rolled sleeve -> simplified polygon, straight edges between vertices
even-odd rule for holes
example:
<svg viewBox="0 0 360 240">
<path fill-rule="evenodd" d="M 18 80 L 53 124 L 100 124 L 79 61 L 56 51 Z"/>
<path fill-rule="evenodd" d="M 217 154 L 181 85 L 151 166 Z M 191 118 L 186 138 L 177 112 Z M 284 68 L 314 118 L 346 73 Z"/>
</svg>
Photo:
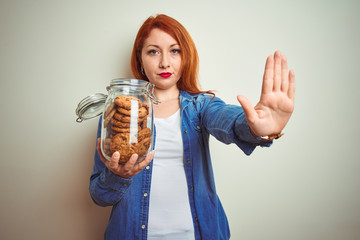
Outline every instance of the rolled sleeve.
<svg viewBox="0 0 360 240">
<path fill-rule="evenodd" d="M 132 181 L 132 179 L 130 178 L 124 178 L 113 173 L 108 169 L 106 167 L 103 172 L 102 172 L 100 176 L 100 180 L 104 185 L 108 186 L 117 191 L 124 192 L 125 192 L 130 185 Z"/>
<path fill-rule="evenodd" d="M 268 142 L 262 141 L 260 137 L 255 137 L 252 135 L 243 110 L 242 107 L 230 104 L 226 104 L 220 99 L 216 97 L 214 99 L 209 101 L 205 108 L 203 116 L 204 124 L 208 131 L 212 135 L 217 139 L 226 144 L 235 143 L 246 155 L 250 155 L 254 150 L 257 146 L 266 147 L 271 146 L 272 142 Z"/>
<path fill-rule="evenodd" d="M 261 137 L 254 137 L 251 132 L 248 124 L 246 120 L 245 114 L 241 114 L 236 120 L 234 130 L 235 134 L 239 140 L 250 143 L 249 148 L 245 150 L 244 151 L 245 154 L 250 155 L 256 147 L 257 146 L 265 147 L 269 147 L 271 146 L 273 142 L 272 141 L 266 142 L 261 140 Z"/>
</svg>

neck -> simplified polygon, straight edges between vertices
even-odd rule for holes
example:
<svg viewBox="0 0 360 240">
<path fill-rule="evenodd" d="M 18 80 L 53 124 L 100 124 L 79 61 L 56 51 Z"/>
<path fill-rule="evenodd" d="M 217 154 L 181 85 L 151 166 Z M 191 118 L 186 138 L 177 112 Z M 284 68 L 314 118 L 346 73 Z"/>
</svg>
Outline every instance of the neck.
<svg viewBox="0 0 360 240">
<path fill-rule="evenodd" d="M 162 102 L 166 102 L 179 99 L 180 91 L 178 88 L 171 89 L 165 90 L 155 88 L 155 91 L 154 91 L 156 98 Z"/>
<path fill-rule="evenodd" d="M 179 89 L 170 89 L 164 90 L 155 88 L 155 95 L 160 102 L 161 103 L 153 105 L 154 112 L 154 116 L 157 118 L 165 118 L 170 116 L 176 112 L 180 107 L 180 102 L 179 97 L 180 93 Z"/>
</svg>

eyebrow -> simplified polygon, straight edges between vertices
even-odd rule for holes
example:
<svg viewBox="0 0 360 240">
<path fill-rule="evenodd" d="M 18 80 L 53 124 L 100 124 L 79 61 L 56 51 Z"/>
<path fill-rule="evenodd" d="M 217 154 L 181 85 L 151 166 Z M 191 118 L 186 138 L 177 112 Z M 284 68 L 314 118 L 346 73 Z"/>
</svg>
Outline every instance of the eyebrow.
<svg viewBox="0 0 360 240">
<path fill-rule="evenodd" d="M 144 47 L 153 47 L 160 48 L 158 45 L 154 44 L 150 44 Z M 173 43 L 175 44 L 171 44 L 170 47 L 173 47 L 180 44 L 176 43 Z"/>
</svg>

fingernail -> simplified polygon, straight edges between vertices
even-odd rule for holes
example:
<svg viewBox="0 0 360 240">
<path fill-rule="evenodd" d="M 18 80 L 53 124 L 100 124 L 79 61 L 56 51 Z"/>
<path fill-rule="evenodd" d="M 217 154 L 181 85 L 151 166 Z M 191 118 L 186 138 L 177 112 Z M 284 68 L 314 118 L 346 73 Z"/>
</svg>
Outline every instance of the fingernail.
<svg viewBox="0 0 360 240">
<path fill-rule="evenodd" d="M 114 152 L 113 156 L 117 158 L 120 156 L 119 152 L 117 151 L 115 152 Z"/>
<path fill-rule="evenodd" d="M 136 160 L 138 157 L 138 155 L 137 154 L 133 154 L 131 158 L 132 160 Z"/>
</svg>

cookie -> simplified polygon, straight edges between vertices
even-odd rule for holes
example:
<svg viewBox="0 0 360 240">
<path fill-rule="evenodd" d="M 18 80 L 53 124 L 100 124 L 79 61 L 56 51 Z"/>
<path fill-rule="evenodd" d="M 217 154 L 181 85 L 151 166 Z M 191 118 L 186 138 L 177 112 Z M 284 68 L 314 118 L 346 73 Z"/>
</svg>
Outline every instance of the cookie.
<svg viewBox="0 0 360 240">
<path fill-rule="evenodd" d="M 129 144 L 128 141 L 127 136 L 124 134 L 116 134 L 112 139 L 112 141 L 110 146 L 110 150 L 113 154 L 116 150 L 117 151 L 120 153 L 120 162 L 127 162 L 134 153 L 136 153 L 136 149 L 134 145 L 133 144 Z"/>
<path fill-rule="evenodd" d="M 106 138 L 104 142 L 104 146 L 103 147 L 105 154 L 110 155 L 111 155 L 110 147 L 112 139 L 110 138 Z"/>
<path fill-rule="evenodd" d="M 117 110 L 118 113 L 128 116 L 131 116 L 133 113 L 134 117 L 136 117 L 136 113 L 131 111 L 131 110 L 126 109 L 121 107 L 118 107 Z M 137 117 L 142 118 L 148 115 L 148 111 L 145 107 L 141 107 L 138 109 L 137 116 Z"/>
<path fill-rule="evenodd" d="M 134 104 L 132 101 L 136 101 L 139 106 L 141 106 L 143 105 L 141 101 L 137 98 L 130 96 L 125 95 L 121 95 L 117 97 L 116 97 L 114 101 L 114 103 L 118 106 L 129 110 L 131 109 L 131 105 Z"/>
<path fill-rule="evenodd" d="M 110 145 L 111 143 L 111 138 L 106 138 L 104 142 L 105 147 L 106 145 Z"/>
<path fill-rule="evenodd" d="M 145 155 L 148 150 L 151 142 L 151 138 L 150 137 L 146 137 L 148 138 L 144 138 L 140 143 L 138 143 L 136 147 L 137 147 L 137 154 L 140 156 Z"/>
<path fill-rule="evenodd" d="M 134 116 L 130 117 L 130 116 L 123 115 L 117 112 L 116 112 L 113 117 L 117 120 L 122 122 L 125 123 L 130 123 L 132 119 L 136 121 Z M 137 119 L 137 123 L 139 124 L 144 121 L 144 119 L 145 117 L 140 118 L 139 116 Z"/>
<path fill-rule="evenodd" d="M 111 103 L 107 109 L 104 114 L 104 118 L 106 118 L 114 108 L 115 107 L 115 103 L 113 103 L 115 102 Z"/>
<path fill-rule="evenodd" d="M 137 120 L 137 123 L 139 124 L 144 121 L 144 117 L 142 118 L 138 117 L 137 119 L 135 117 L 131 116 L 132 117 L 128 116 L 124 116 L 122 117 L 121 117 L 120 121 L 125 123 L 129 123 Z"/>
<path fill-rule="evenodd" d="M 150 138 L 151 136 L 151 130 L 148 128 L 144 128 L 146 129 L 141 129 L 138 134 L 138 138 L 137 140 L 138 142 L 142 142 L 145 138 Z"/>
<path fill-rule="evenodd" d="M 112 118 L 111 120 L 111 124 L 114 126 L 122 128 L 130 128 L 130 123 L 125 123 L 120 121 L 115 118 Z"/>
<path fill-rule="evenodd" d="M 141 130 L 141 127 L 137 126 L 137 128 L 124 128 L 118 127 L 113 125 L 111 128 L 112 131 L 115 132 L 120 133 L 124 133 L 137 132 Z"/>
<path fill-rule="evenodd" d="M 104 121 L 104 127 L 107 127 L 111 120 L 115 114 L 116 113 L 116 109 L 112 109 L 112 110 L 111 112 L 107 114 L 107 116 Z M 105 115 L 104 116 L 105 118 Z"/>
<path fill-rule="evenodd" d="M 146 116 L 141 124 L 143 129 L 147 128 L 147 118 Z"/>
</svg>

